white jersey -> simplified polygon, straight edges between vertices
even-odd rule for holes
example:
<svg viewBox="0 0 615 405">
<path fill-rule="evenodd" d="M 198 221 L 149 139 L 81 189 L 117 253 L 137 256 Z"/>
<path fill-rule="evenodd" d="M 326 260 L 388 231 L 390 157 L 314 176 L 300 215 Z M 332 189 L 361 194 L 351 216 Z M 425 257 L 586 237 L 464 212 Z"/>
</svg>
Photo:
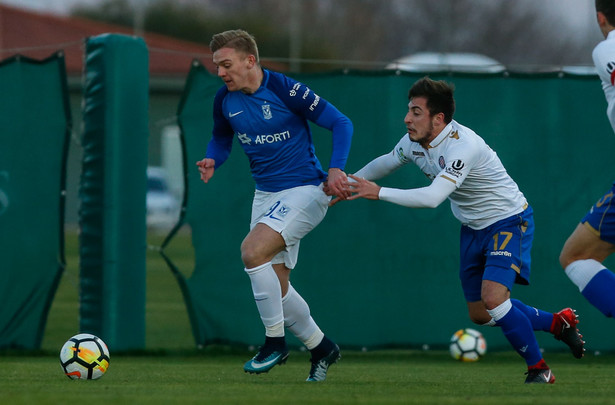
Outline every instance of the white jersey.
<svg viewBox="0 0 615 405">
<path fill-rule="evenodd" d="M 601 41 L 594 49 L 592 53 L 592 57 L 599 76 L 601 80 L 604 93 L 608 104 L 607 109 L 607 116 L 614 131 L 615 131 L 615 31 L 610 31 L 605 40 Z"/>
<path fill-rule="evenodd" d="M 439 177 L 453 183 L 455 187 L 448 196 L 454 216 L 463 224 L 475 229 L 482 229 L 500 220 L 522 212 L 527 206 L 527 201 L 515 182 L 508 174 L 497 155 L 475 132 L 453 120 L 443 130 L 430 144 L 428 149 L 423 148 L 419 143 L 411 141 L 408 134 L 404 135 L 387 158 L 397 160 L 394 165 L 399 166 L 413 161 L 432 181 Z M 383 190 L 380 198 L 386 200 L 392 189 Z"/>
</svg>

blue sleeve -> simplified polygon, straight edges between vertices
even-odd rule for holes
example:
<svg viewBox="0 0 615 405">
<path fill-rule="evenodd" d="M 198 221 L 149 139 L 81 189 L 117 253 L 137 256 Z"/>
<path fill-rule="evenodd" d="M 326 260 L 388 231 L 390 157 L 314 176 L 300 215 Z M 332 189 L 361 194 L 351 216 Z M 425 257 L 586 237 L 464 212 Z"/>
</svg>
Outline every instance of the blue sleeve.
<svg viewBox="0 0 615 405">
<path fill-rule="evenodd" d="M 353 125 L 350 119 L 339 111 L 336 107 L 329 103 L 327 103 L 321 114 L 317 118 L 314 122 L 321 127 L 331 130 L 333 141 L 331 158 L 329 168 L 339 168 L 344 170 L 349 153 L 353 134 Z"/>
<path fill-rule="evenodd" d="M 321 98 L 307 86 L 293 79 L 279 73 L 270 73 L 269 85 L 291 110 L 322 127 L 332 131 L 333 141 L 332 153 L 329 167 L 344 169 L 350 149 L 353 131 L 353 126 L 351 120 L 343 114 L 335 107 L 326 100 Z"/>
<path fill-rule="evenodd" d="M 215 160 L 215 170 L 224 163 L 230 154 L 234 136 L 234 131 L 229 122 L 224 116 L 222 108 L 222 101 L 228 92 L 225 86 L 219 90 L 214 99 L 213 112 L 213 119 L 214 123 L 212 133 L 212 137 L 207 147 L 206 158 L 210 158 Z"/>
</svg>

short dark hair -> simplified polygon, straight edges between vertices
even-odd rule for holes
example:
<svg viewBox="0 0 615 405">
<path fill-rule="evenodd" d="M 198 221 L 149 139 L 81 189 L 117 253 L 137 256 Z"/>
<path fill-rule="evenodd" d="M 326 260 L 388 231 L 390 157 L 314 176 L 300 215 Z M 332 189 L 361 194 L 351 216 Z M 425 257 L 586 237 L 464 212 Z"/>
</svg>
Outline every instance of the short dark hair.
<svg viewBox="0 0 615 405">
<path fill-rule="evenodd" d="M 602 12 L 605 16 L 609 24 L 615 26 L 615 0 L 595 0 L 595 6 L 597 12 Z"/>
<path fill-rule="evenodd" d="M 254 37 L 246 31 L 240 29 L 230 30 L 213 35 L 212 39 L 209 46 L 213 53 L 222 48 L 231 48 L 249 55 L 254 55 L 258 63 L 259 61 L 259 57 L 258 48 Z"/>
<path fill-rule="evenodd" d="M 416 97 L 423 97 L 427 100 L 426 105 L 431 116 L 440 113 L 444 113 L 444 122 L 449 123 L 452 121 L 455 110 L 455 103 L 453 95 L 454 91 L 454 85 L 441 80 L 439 81 L 435 81 L 426 76 L 416 81 L 409 91 L 408 96 L 410 100 Z"/>
</svg>

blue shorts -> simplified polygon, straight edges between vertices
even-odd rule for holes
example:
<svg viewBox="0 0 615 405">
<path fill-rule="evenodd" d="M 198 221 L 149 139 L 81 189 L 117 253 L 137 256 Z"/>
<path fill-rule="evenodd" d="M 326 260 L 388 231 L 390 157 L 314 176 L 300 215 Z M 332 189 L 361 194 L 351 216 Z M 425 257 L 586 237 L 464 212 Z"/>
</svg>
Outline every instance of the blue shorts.
<svg viewBox="0 0 615 405">
<path fill-rule="evenodd" d="M 615 182 L 610 190 L 592 206 L 588 213 L 583 218 L 581 222 L 590 228 L 602 240 L 615 245 L 615 208 L 613 205 L 613 197 L 615 194 Z"/>
<path fill-rule="evenodd" d="M 528 285 L 529 281 L 531 260 L 531 250 L 534 230 L 533 211 L 529 205 L 523 212 L 499 221 L 481 230 L 474 230 L 466 226 L 462 226 L 460 236 L 460 278 L 465 298 L 467 302 L 481 301 L 481 289 L 483 280 L 495 281 L 504 285 L 511 290 L 514 283 Z"/>
</svg>

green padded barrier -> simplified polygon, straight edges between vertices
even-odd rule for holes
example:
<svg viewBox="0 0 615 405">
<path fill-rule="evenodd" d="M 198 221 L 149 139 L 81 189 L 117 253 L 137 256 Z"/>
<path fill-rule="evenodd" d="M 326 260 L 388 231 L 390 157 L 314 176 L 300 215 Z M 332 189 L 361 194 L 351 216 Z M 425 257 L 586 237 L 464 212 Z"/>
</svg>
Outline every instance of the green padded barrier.
<svg viewBox="0 0 615 405">
<path fill-rule="evenodd" d="M 40 349 L 49 310 L 65 265 L 64 252 L 64 205 L 67 150 L 71 127 L 64 56 L 59 52 L 43 61 L 37 61 L 21 56 L 15 56 L 0 62 L 0 348 Z"/>
<path fill-rule="evenodd" d="M 144 41 L 140 38 L 114 34 L 106 34 L 87 39 L 86 45 L 82 143 L 84 152 L 82 174 L 79 193 L 81 201 L 80 212 L 80 330 L 100 336 L 114 350 L 141 349 L 145 344 L 145 264 L 146 242 L 145 206 L 148 128 L 148 52 Z"/>
<path fill-rule="evenodd" d="M 512 295 L 544 310 L 555 311 L 570 305 L 578 310 L 588 350 L 615 350 L 615 324 L 589 305 L 559 267 L 558 258 L 562 244 L 589 207 L 607 190 L 614 176 L 612 153 L 615 149 L 615 138 L 605 115 L 606 105 L 598 77 L 557 74 L 510 74 L 484 75 L 471 74 L 431 75 L 436 79 L 445 79 L 456 84 L 457 121 L 472 128 L 493 147 L 534 208 L 536 225 L 531 286 L 516 286 Z M 310 305 L 313 316 L 324 332 L 345 347 L 431 346 L 444 347 L 455 330 L 471 326 L 458 279 L 459 224 L 452 215 L 447 201 L 435 209 L 410 209 L 379 201 L 362 200 L 341 203 L 331 208 L 322 223 L 302 241 L 298 264 L 290 280 Z M 193 269 L 180 269 L 173 265 L 173 257 L 167 258 L 183 287 L 197 346 L 220 341 L 257 345 L 262 343 L 264 332 L 240 258 L 239 247 L 248 229 L 253 188 L 247 160 L 237 143 L 229 158 L 207 185 L 202 183 L 194 163 L 202 158 L 211 135 L 213 97 L 222 82 L 195 63 L 190 73 L 178 114 L 184 142 L 187 192 L 184 221 L 191 227 L 196 262 Z M 293 75 L 335 105 L 353 120 L 355 133 L 346 172 L 352 173 L 376 156 L 390 151 L 405 131 L 403 119 L 407 111 L 407 89 L 424 74 L 352 71 Z M 410 164 L 379 184 L 403 188 L 425 186 L 428 181 L 418 169 Z M 331 134 L 313 125 L 317 154 L 327 167 Z M 510 349 L 499 329 L 480 327 L 492 349 Z M 540 346 L 554 350 L 568 350 L 549 334 L 538 332 Z"/>
</svg>

